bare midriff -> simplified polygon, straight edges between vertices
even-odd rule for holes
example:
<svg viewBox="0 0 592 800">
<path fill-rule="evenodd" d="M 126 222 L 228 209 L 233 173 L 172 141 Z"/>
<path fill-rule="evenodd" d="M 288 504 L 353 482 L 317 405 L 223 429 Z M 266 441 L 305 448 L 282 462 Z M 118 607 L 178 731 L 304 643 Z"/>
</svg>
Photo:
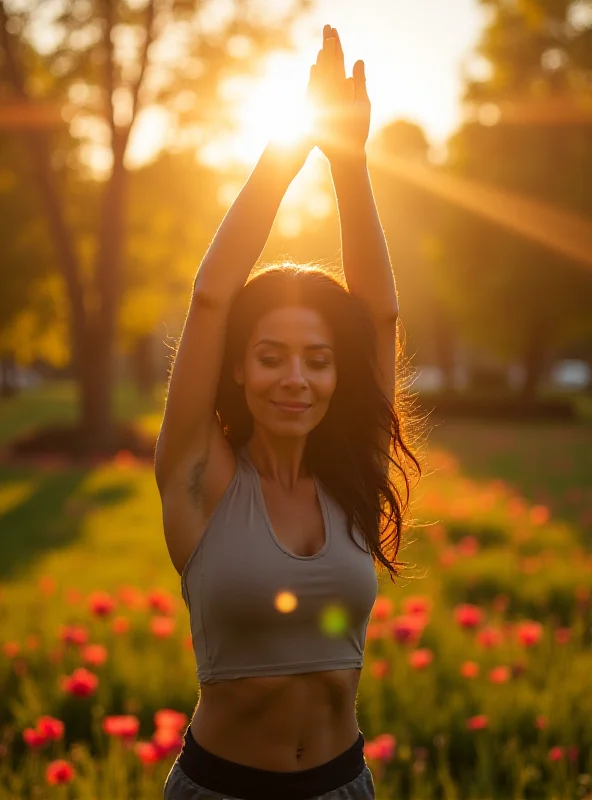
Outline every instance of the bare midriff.
<svg viewBox="0 0 592 800">
<path fill-rule="evenodd" d="M 302 674 L 268 677 L 249 677 L 201 684 L 200 699 L 191 724 L 191 732 L 197 743 L 213 754 L 236 763 L 265 770 L 289 772 L 308 769 L 324 764 L 350 748 L 359 736 L 356 714 L 356 700 L 361 669 L 343 669 Z"/>
</svg>

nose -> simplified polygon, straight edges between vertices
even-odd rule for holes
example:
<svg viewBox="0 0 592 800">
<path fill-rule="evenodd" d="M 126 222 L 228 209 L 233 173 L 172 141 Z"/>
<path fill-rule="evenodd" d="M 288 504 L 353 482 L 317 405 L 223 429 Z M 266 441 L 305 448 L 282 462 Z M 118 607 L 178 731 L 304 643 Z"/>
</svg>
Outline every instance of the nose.
<svg viewBox="0 0 592 800">
<path fill-rule="evenodd" d="M 303 368 L 303 364 L 298 356 L 288 360 L 288 366 L 281 379 L 281 385 L 290 388 L 301 388 L 307 386 L 307 380 Z"/>
</svg>

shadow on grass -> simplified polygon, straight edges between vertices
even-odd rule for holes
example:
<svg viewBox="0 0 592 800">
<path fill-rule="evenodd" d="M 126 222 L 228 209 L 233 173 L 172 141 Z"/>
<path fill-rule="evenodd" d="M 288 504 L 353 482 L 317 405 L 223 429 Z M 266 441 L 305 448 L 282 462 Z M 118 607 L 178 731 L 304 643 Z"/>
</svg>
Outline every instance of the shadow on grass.
<svg viewBox="0 0 592 800">
<path fill-rule="evenodd" d="M 34 481 L 33 490 L 19 503 L 9 508 L 0 518 L 0 579 L 13 577 L 45 553 L 69 546 L 82 535 L 85 514 L 95 505 L 108 505 L 119 503 L 131 494 L 132 487 L 124 483 L 104 487 L 91 494 L 81 494 L 80 490 L 89 471 L 80 469 L 39 476 L 39 473 L 22 475 Z M 6 486 L 16 478 L 14 470 L 0 469 L 0 483 Z"/>
</svg>

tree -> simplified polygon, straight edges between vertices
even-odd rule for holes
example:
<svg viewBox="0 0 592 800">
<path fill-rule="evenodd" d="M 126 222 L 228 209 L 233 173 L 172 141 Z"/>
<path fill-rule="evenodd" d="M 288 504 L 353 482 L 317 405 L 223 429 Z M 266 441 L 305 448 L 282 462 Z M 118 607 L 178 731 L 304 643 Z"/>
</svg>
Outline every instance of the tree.
<svg viewBox="0 0 592 800">
<path fill-rule="evenodd" d="M 483 0 L 493 13 L 477 50 L 488 66 L 488 76 L 466 82 L 467 121 L 449 141 L 448 167 L 458 176 L 473 178 L 506 191 L 536 198 L 592 221 L 592 118 L 581 105 L 592 76 L 592 13 L 581 14 L 584 4 L 557 0 L 533 0 L 509 3 L 499 0 Z M 465 334 L 507 360 L 521 359 L 525 367 L 524 396 L 533 397 L 550 359 L 560 347 L 592 335 L 592 321 L 589 311 L 592 298 L 592 275 L 569 258 L 451 206 L 441 213 L 442 249 L 434 271 L 440 292 Z"/>
<path fill-rule="evenodd" d="M 55 134 L 41 129 L 25 134 L 33 172 L 42 200 L 69 307 L 69 333 L 80 396 L 80 430 L 77 442 L 82 449 L 114 449 L 116 436 L 111 399 L 114 374 L 115 333 L 122 294 L 130 137 L 140 115 L 153 107 L 165 108 L 176 128 L 183 127 L 187 138 L 214 131 L 229 122 L 217 92 L 224 77 L 255 68 L 262 54 L 289 45 L 290 24 L 295 14 L 307 8 L 308 0 L 294 0 L 287 13 L 263 20 L 254 3 L 237 2 L 220 9 L 199 0 L 126 0 L 72 0 L 66 4 L 39 3 L 34 0 L 17 4 L 0 1 L 0 63 L 3 98 L 27 104 L 45 100 L 60 104 L 67 125 Z M 77 177 L 99 162 L 105 171 L 96 192 L 91 242 L 80 243 L 68 213 Z M 230 49 L 236 57 L 229 55 L 228 42 L 241 44 Z M 217 10 L 224 12 L 219 20 L 211 13 Z"/>
</svg>

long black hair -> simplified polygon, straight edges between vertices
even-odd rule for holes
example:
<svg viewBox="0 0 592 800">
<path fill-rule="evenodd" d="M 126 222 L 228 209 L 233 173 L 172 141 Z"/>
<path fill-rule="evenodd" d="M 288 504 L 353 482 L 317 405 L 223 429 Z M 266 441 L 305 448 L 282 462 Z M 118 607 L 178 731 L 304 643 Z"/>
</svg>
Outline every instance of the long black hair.
<svg viewBox="0 0 592 800">
<path fill-rule="evenodd" d="M 228 315 L 224 355 L 216 401 L 216 413 L 227 441 L 235 450 L 247 443 L 253 432 L 253 420 L 245 399 L 244 389 L 233 378 L 233 367 L 244 359 L 246 344 L 258 319 L 278 307 L 299 305 L 317 310 L 331 329 L 334 337 L 337 384 L 326 415 L 308 435 L 304 455 L 306 467 L 317 476 L 346 513 L 351 537 L 354 524 L 363 535 L 376 563 L 380 562 L 389 571 L 392 582 L 406 562 L 397 562 L 405 513 L 409 507 L 411 475 L 421 478 L 422 470 L 418 457 L 410 449 L 421 433 L 419 421 L 413 414 L 412 397 L 403 391 L 407 365 L 403 356 L 404 345 L 399 341 L 396 354 L 397 384 L 396 399 L 386 397 L 381 390 L 377 377 L 377 344 L 375 327 L 365 303 L 350 292 L 340 280 L 321 269 L 287 263 L 264 268 L 248 281 L 233 300 Z M 381 430 L 390 433 L 388 452 L 382 451 L 377 434 Z M 413 442 L 407 439 L 411 432 L 415 434 Z"/>
</svg>

